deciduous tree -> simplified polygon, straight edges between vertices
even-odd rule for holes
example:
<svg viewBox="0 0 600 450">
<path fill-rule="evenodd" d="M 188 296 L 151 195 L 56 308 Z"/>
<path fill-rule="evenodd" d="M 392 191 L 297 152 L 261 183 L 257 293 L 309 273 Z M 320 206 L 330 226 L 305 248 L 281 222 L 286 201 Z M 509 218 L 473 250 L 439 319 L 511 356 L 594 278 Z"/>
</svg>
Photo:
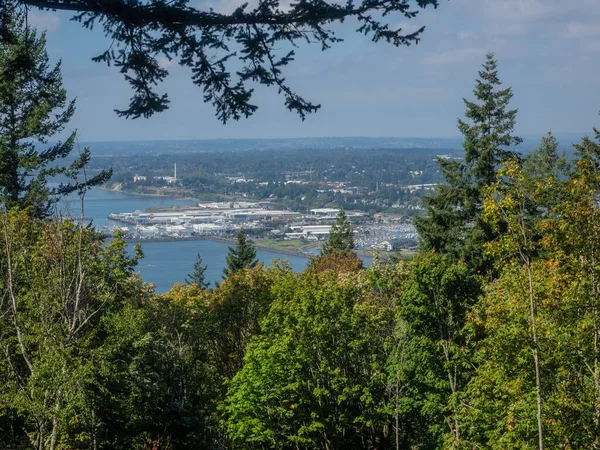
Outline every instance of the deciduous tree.
<svg viewBox="0 0 600 450">
<path fill-rule="evenodd" d="M 248 347 L 244 366 L 231 383 L 223 409 L 225 425 L 234 447 L 267 448 L 385 448 L 391 440 L 390 416 L 386 406 L 387 383 L 385 342 L 387 335 L 381 331 L 391 329 L 393 312 L 377 303 L 377 299 L 369 295 L 369 289 L 361 281 L 362 273 L 339 274 L 334 271 L 308 272 L 299 278 L 290 276 L 280 279 L 274 287 L 276 297 L 269 313 L 264 319 L 262 331 Z"/>
<path fill-rule="evenodd" d="M 464 427 L 461 416 L 460 403 L 472 372 L 469 362 L 469 355 L 473 345 L 464 327 L 481 291 L 481 282 L 463 262 L 454 262 L 451 255 L 423 254 L 411 262 L 409 275 L 399 301 L 398 312 L 406 327 L 406 345 L 405 362 L 402 370 L 407 392 L 403 397 L 410 398 L 408 409 L 417 413 L 420 418 L 419 425 L 428 431 L 425 435 L 413 435 L 414 442 L 420 445 L 442 447 L 445 441 L 450 448 L 458 448 L 463 442 Z"/>
<path fill-rule="evenodd" d="M 0 214 L 0 344 L 4 351 L 0 364 L 0 416 L 9 420 L 9 434 L 0 433 L 0 441 L 9 448 L 30 448 L 43 449 L 72 448 L 81 445 L 92 447 L 116 431 L 105 427 L 111 416 L 103 406 L 114 400 L 124 405 L 129 394 L 120 395 L 127 383 L 118 367 L 129 367 L 136 355 L 130 354 L 134 343 L 139 338 L 137 306 L 147 295 L 133 269 L 137 260 L 128 256 L 122 236 L 117 235 L 113 242 L 104 247 L 93 230 L 75 226 L 71 221 L 44 221 L 31 218 L 28 211 L 13 210 Z"/>
</svg>

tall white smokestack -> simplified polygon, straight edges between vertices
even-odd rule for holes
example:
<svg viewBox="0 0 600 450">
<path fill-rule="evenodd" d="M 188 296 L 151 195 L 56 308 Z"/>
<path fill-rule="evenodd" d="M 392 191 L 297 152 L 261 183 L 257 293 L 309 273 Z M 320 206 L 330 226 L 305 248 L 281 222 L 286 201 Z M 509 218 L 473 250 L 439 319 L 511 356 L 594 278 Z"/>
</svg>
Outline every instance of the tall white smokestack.
<svg viewBox="0 0 600 450">
<path fill-rule="evenodd" d="M 174 179 L 177 180 L 177 171 L 176 162 L 174 165 Z"/>
</svg>

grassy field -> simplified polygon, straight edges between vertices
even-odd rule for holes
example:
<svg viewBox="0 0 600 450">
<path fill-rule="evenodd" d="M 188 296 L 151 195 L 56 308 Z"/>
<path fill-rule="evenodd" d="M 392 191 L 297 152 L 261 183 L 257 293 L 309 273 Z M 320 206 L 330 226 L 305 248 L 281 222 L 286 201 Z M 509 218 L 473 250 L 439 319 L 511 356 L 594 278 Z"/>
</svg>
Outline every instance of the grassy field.
<svg viewBox="0 0 600 450">
<path fill-rule="evenodd" d="M 255 243 L 266 249 L 289 251 L 307 250 L 307 248 L 313 247 L 318 244 L 311 242 L 307 242 L 303 240 L 280 240 L 268 239 L 264 240 L 256 240 Z M 390 252 L 380 251 L 379 253 L 382 258 L 386 258 L 392 255 L 400 255 L 406 258 L 410 259 L 414 257 L 415 251 L 404 249 L 398 252 Z M 359 256 L 367 256 L 372 257 L 375 251 L 367 250 L 359 250 L 357 252 Z"/>
<path fill-rule="evenodd" d="M 293 250 L 297 250 L 302 247 L 306 246 L 306 242 L 302 240 L 256 240 L 256 243 L 262 246 L 275 249 Z"/>
</svg>

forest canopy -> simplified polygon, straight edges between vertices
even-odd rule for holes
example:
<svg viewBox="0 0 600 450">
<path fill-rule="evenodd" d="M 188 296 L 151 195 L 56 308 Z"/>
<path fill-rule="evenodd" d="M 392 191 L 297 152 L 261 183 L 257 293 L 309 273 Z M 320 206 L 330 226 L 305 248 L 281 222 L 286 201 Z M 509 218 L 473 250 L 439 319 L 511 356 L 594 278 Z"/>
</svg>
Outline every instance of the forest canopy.
<svg viewBox="0 0 600 450">
<path fill-rule="evenodd" d="M 81 221 L 36 213 L 36 203 L 1 201 L 0 219 L 0 447 L 19 450 L 98 449 L 464 449 L 600 449 L 600 267 L 600 130 L 579 140 L 572 161 L 565 158 L 551 133 L 543 137 L 536 151 L 523 156 L 516 148 L 521 139 L 513 133 L 519 112 L 511 107 L 512 89 L 502 85 L 498 60 L 489 53 L 476 79 L 473 97 L 465 99 L 465 118 L 459 121 L 465 151 L 463 159 L 436 158 L 444 177 L 426 200 L 427 215 L 418 220 L 420 247 L 413 259 L 377 256 L 367 269 L 354 251 L 352 228 L 341 208 L 326 249 L 298 274 L 282 261 L 263 267 L 242 230 L 229 255 L 223 281 L 211 290 L 205 285 L 203 259 L 198 256 L 189 284 L 178 283 L 161 295 L 135 271 L 144 251 L 138 246 L 130 253 L 121 231 L 108 239 Z M 117 29 L 130 19 L 119 15 L 136 7 L 165 12 L 178 3 L 56 0 L 58 4 L 101 9 L 83 12 L 101 17 Z M 26 104 L 52 106 L 41 88 L 39 103 L 30 101 L 36 90 L 29 89 Z M 54 91 L 60 108 L 68 105 L 58 76 Z M 25 147 L 25 155 L 24 162 L 38 163 L 35 147 Z M 296 14 L 318 3 L 300 2 L 290 10 Z M 44 56 L 43 42 L 32 39 L 37 56 Z M 5 55 L 11 55 L 13 42 L 1 41 Z M 87 158 L 74 165 L 73 172 L 86 168 Z M 48 200 L 51 192 L 41 189 L 37 200 Z M 400 7 L 408 2 L 376 3 L 370 4 Z M 0 85 L 10 97 L 10 79 Z M 0 141 L 3 154 L 9 154 L 6 139 Z M 77 190 L 84 205 L 86 188 Z M 173 24 L 172 33 L 187 25 Z M 248 21 L 244 7 L 238 14 Z"/>
</svg>

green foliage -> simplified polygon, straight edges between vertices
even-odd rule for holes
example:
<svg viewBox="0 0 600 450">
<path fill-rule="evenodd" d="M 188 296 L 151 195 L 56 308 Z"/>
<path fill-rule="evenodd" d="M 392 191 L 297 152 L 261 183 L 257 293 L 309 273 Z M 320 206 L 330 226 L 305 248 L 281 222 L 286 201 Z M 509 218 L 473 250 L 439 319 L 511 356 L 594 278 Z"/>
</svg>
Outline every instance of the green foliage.
<svg viewBox="0 0 600 450">
<path fill-rule="evenodd" d="M 104 248 L 93 231 L 76 227 L 69 221 L 43 221 L 31 219 L 29 211 L 13 209 L 10 213 L 0 215 L 2 242 L 0 249 L 0 286 L 3 300 L 0 304 L 0 344 L 4 350 L 0 363 L 0 376 L 4 381 L 0 388 L 0 415 L 5 420 L 7 433 L 0 433 L 7 448 L 69 448 L 92 445 L 93 440 L 119 431 L 107 428 L 106 403 L 112 401 L 122 402 L 130 393 L 120 393 L 129 386 L 118 367 L 131 362 L 133 357 L 127 352 L 141 336 L 138 332 L 141 318 L 137 313 L 137 303 L 147 296 L 139 279 L 133 272 L 136 261 L 126 255 L 124 242 L 118 237 Z"/>
<path fill-rule="evenodd" d="M 596 201 L 600 188 L 598 172 L 600 145 L 587 137 L 576 146 L 578 159 L 573 170 L 561 172 L 561 164 L 544 166 L 543 161 L 556 161 L 555 142 L 549 136 L 532 158 L 541 169 L 535 172 L 526 161 L 522 168 L 516 161 L 507 161 L 498 175 L 498 181 L 489 190 L 485 200 L 484 216 L 500 234 L 485 247 L 495 259 L 499 277 L 487 286 L 485 294 L 471 318 L 470 327 L 482 337 L 473 356 L 476 371 L 469 384 L 463 415 L 471 444 L 494 448 L 594 448 L 600 442 L 599 399 L 600 377 L 597 340 L 599 298 L 597 284 L 598 212 Z"/>
<path fill-rule="evenodd" d="M 147 354 L 142 363 L 141 369 L 149 379 L 147 387 L 136 406 L 138 421 L 136 427 L 163 444 L 182 449 L 219 448 L 224 447 L 224 435 L 219 425 L 218 406 L 225 396 L 226 384 L 241 369 L 246 348 L 252 337 L 260 333 L 260 322 L 268 312 L 272 299 L 271 289 L 275 278 L 289 274 L 289 270 L 281 267 L 265 271 L 261 267 L 232 275 L 212 291 L 203 290 L 196 283 L 188 285 L 179 284 L 150 304 L 150 313 L 153 318 L 152 335 L 152 352 Z"/>
<path fill-rule="evenodd" d="M 363 262 L 354 252 L 345 253 L 341 252 L 335 252 L 311 258 L 306 271 L 309 272 L 335 271 L 339 273 L 352 272 L 358 272 L 364 269 Z"/>
<path fill-rule="evenodd" d="M 222 353 L 227 356 L 227 365 L 222 367 L 221 372 L 229 378 L 233 377 L 242 366 L 246 348 L 254 336 L 260 333 L 262 319 L 268 312 L 273 299 L 271 288 L 274 277 L 290 275 L 291 271 L 288 267 L 278 267 L 273 271 L 265 271 L 260 265 L 256 269 L 240 271 L 236 274 L 231 275 L 220 285 L 213 298 L 214 311 L 223 333 L 218 345 Z"/>
<path fill-rule="evenodd" d="M 554 432 L 561 426 L 557 421 L 563 409 L 569 415 L 571 406 L 564 402 L 564 385 L 560 388 L 561 380 L 567 381 L 569 377 L 564 370 L 572 357 L 566 347 L 568 339 L 564 332 L 569 319 L 556 310 L 561 301 L 562 277 L 556 266 L 550 262 L 535 262 L 532 266 L 535 306 L 535 330 L 540 339 L 534 345 L 529 297 L 529 285 L 528 272 L 522 264 L 507 268 L 495 282 L 487 287 L 486 294 L 473 318 L 472 326 L 485 337 L 479 344 L 473 358 L 476 370 L 469 384 L 466 406 L 463 410 L 463 417 L 467 425 L 468 441 L 480 443 L 494 449 L 513 448 L 539 448 L 536 376 L 533 348 L 537 349 L 541 373 L 542 390 L 541 394 L 544 441 L 546 448 L 561 448 L 560 439 Z"/>
<path fill-rule="evenodd" d="M 223 357 L 214 342 L 219 342 L 222 330 L 212 311 L 210 297 L 195 282 L 187 286 L 180 284 L 174 286 L 168 293 L 151 301 L 147 307 L 152 323 L 148 329 L 152 341 L 150 351 L 141 354 L 136 365 L 143 377 L 139 380 L 139 389 L 131 407 L 134 411 L 125 429 L 135 431 L 138 436 L 144 435 L 166 448 L 191 449 L 213 448 L 219 437 L 213 418 L 215 403 L 221 394 L 223 381 L 220 370 Z"/>
<path fill-rule="evenodd" d="M 44 33 L 39 38 L 34 29 L 27 28 L 23 16 L 17 14 L 11 1 L 5 6 L 7 17 L 6 38 L 0 41 L 0 203 L 6 208 L 31 206 L 33 215 L 37 217 L 44 217 L 50 214 L 51 207 L 60 196 L 76 191 L 83 193 L 87 187 L 103 183 L 110 178 L 110 171 L 103 171 L 91 179 L 81 182 L 77 179 L 90 159 L 89 150 L 85 151 L 69 165 L 60 166 L 59 162 L 71 154 L 77 137 L 73 132 L 65 141 L 50 145 L 44 150 L 38 149 L 65 129 L 75 110 L 74 101 L 68 102 L 60 71 L 60 62 L 51 67 L 45 47 L 46 41 Z M 73 181 L 55 188 L 48 187 L 48 181 L 60 175 L 68 177 Z"/>
<path fill-rule="evenodd" d="M 331 227 L 328 238 L 321 250 L 321 256 L 328 255 L 335 253 L 349 253 L 355 248 L 353 232 L 349 221 L 345 213 L 343 208 L 340 208 L 336 217 L 336 220 Z"/>
<path fill-rule="evenodd" d="M 246 239 L 246 235 L 243 229 L 240 229 L 236 236 L 237 243 L 235 247 L 229 247 L 226 259 L 227 267 L 223 269 L 224 277 L 225 278 L 247 268 L 255 268 L 259 261 L 256 258 L 256 251 L 250 242 Z"/>
<path fill-rule="evenodd" d="M 398 314 L 405 324 L 406 344 L 405 364 L 401 374 L 406 385 L 404 400 L 409 409 L 420 416 L 420 426 L 428 432 L 422 436 L 413 436 L 413 442 L 426 446 L 441 447 L 444 441 L 448 441 L 451 448 L 456 447 L 462 441 L 463 425 L 459 412 L 459 405 L 471 371 L 468 362 L 472 344 L 465 329 L 466 320 L 481 291 L 481 280 L 473 274 L 464 263 L 454 263 L 449 255 L 425 254 L 414 259 L 410 266 L 410 272 L 398 308 Z"/>
<path fill-rule="evenodd" d="M 483 284 L 480 274 L 493 277 L 500 271 L 500 265 L 494 265 L 495 254 L 509 259 L 524 248 L 511 246 L 525 215 L 521 214 L 514 227 L 510 222 L 512 217 L 502 206 L 494 210 L 497 214 L 490 220 L 491 208 L 485 204 L 497 200 L 507 172 L 496 174 L 500 164 L 510 159 L 507 170 L 520 170 L 521 162 L 512 149 L 521 139 L 512 135 L 518 111 L 507 109 L 513 94 L 511 88 L 502 89 L 494 55 L 489 53 L 479 74 L 474 91 L 475 101 L 464 100 L 466 108 L 466 120 L 458 120 L 458 127 L 464 137 L 464 160 L 437 158 L 444 180 L 438 184 L 438 191 L 425 199 L 426 216 L 418 217 L 415 222 L 419 234 L 422 254 L 413 264 L 414 277 L 408 283 L 400 309 L 407 325 L 407 339 L 413 349 L 407 357 L 428 362 L 420 366 L 414 362 L 408 377 L 417 386 L 412 407 L 418 410 L 431 434 L 430 445 L 459 448 L 465 444 L 469 429 L 462 412 L 464 399 L 473 370 L 469 357 L 481 335 L 468 327 L 468 319 L 477 307 Z M 550 164 L 557 161 L 555 142 L 549 137 L 530 159 L 530 166 L 546 161 Z M 536 202 L 519 203 L 533 218 L 539 208 Z M 485 243 L 492 243 L 489 248 L 501 249 L 498 253 L 484 252 Z"/>
<path fill-rule="evenodd" d="M 186 284 L 196 284 L 201 289 L 207 289 L 210 283 L 205 280 L 206 276 L 205 273 L 207 269 L 207 265 L 202 266 L 202 257 L 198 252 L 196 261 L 194 265 L 194 271 L 190 274 L 188 276 L 186 280 Z"/>
<path fill-rule="evenodd" d="M 386 425 L 388 421 L 385 405 L 386 391 L 386 357 L 383 344 L 387 337 L 381 331 L 392 322 L 393 315 L 390 310 L 381 306 L 360 287 L 360 275 L 338 276 L 333 270 L 317 274 L 310 272 L 298 278 L 290 276 L 280 279 L 274 287 L 276 295 L 273 305 L 263 322 L 263 331 L 249 346 L 243 369 L 233 378 L 223 409 L 226 427 L 235 447 L 270 448 L 367 448 L 384 444 L 389 437 Z"/>
<path fill-rule="evenodd" d="M 512 88 L 500 89 L 502 84 L 498 76 L 497 63 L 494 54 L 488 52 L 483 68 L 479 73 L 474 92 L 475 97 L 480 103 L 471 102 L 465 99 L 467 122 L 459 119 L 458 128 L 465 138 L 464 146 L 465 152 L 465 162 L 473 178 L 475 186 L 480 189 L 494 182 L 497 168 L 499 163 L 508 157 L 515 156 L 510 147 L 520 144 L 523 140 L 512 135 L 516 122 L 517 110 L 507 110 L 509 103 L 513 96 Z"/>
</svg>

